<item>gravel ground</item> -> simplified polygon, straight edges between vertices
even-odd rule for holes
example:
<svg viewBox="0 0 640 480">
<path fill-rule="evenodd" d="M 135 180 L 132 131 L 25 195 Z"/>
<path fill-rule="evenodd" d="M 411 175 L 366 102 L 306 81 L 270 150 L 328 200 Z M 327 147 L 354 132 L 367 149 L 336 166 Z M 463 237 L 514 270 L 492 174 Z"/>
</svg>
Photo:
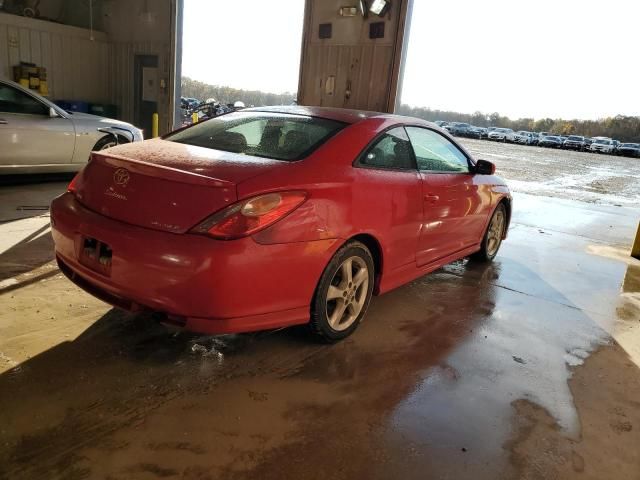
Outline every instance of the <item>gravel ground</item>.
<svg viewBox="0 0 640 480">
<path fill-rule="evenodd" d="M 571 199 L 594 203 L 627 206 L 640 206 L 640 159 L 519 145 L 468 139 L 461 139 L 461 143 L 478 158 L 489 160 L 496 164 L 498 173 L 508 180 L 512 190 L 532 194 Z"/>
</svg>

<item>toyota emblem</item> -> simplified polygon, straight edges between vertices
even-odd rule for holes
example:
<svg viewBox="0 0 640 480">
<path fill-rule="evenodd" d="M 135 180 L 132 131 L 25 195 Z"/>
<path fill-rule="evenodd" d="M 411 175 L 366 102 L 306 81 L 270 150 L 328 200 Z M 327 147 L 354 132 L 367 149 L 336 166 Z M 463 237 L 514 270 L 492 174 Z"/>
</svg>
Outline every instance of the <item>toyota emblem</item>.
<svg viewBox="0 0 640 480">
<path fill-rule="evenodd" d="M 129 171 L 123 168 L 118 168 L 115 172 L 113 177 L 115 184 L 124 187 L 126 187 L 130 179 L 130 175 Z"/>
</svg>

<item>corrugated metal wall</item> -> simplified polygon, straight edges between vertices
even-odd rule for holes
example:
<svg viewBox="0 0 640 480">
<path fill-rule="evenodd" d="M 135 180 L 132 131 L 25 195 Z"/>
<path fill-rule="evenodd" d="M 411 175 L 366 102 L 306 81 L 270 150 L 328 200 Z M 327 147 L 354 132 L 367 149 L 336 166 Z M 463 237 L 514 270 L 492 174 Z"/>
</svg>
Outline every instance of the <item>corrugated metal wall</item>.
<svg viewBox="0 0 640 480">
<path fill-rule="evenodd" d="M 134 67 L 135 55 L 158 55 L 158 63 L 159 78 L 169 79 L 170 75 L 168 66 L 169 58 L 169 45 L 155 42 L 134 42 L 132 43 L 115 43 L 111 44 L 109 64 L 109 76 L 108 81 L 110 101 L 116 105 L 120 106 L 120 118 L 126 121 L 134 123 Z M 160 92 L 158 106 L 161 126 L 160 130 L 164 132 L 170 130 L 173 119 L 173 107 L 169 104 L 168 93 Z"/>
<path fill-rule="evenodd" d="M 13 79 L 12 67 L 22 61 L 35 63 L 46 68 L 51 99 L 78 100 L 94 103 L 115 104 L 118 108 L 118 118 L 134 124 L 134 75 L 135 55 L 158 55 L 158 79 L 164 80 L 165 88 L 158 87 L 158 109 L 161 133 L 169 131 L 173 125 L 173 106 L 174 70 L 172 51 L 173 40 L 172 16 L 175 9 L 175 0 L 147 2 L 143 0 L 113 0 L 104 6 L 104 25 L 107 33 L 94 32 L 92 42 L 89 30 L 41 20 L 0 13 L 0 78 Z"/>
<path fill-rule="evenodd" d="M 90 34 L 88 30 L 49 22 L 0 13 L 0 77 L 13 80 L 12 67 L 22 61 L 34 63 L 47 69 L 47 79 L 50 93 L 49 97 L 53 99 L 74 99 L 97 103 L 105 103 L 109 101 L 109 86 L 104 80 L 108 75 L 108 60 L 111 47 L 104 33 L 94 31 L 94 41 L 89 38 Z"/>
</svg>

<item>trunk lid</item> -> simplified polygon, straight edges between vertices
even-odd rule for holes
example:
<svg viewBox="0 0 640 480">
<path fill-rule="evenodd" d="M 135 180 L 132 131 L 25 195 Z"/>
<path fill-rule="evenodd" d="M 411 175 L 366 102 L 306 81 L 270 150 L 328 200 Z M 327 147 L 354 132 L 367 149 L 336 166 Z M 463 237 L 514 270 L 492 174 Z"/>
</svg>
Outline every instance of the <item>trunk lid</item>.
<svg viewBox="0 0 640 480">
<path fill-rule="evenodd" d="M 282 162 L 198 147 L 158 139 L 124 145 L 93 153 L 92 158 L 76 181 L 75 195 L 79 202 L 88 208 L 107 217 L 138 226 L 175 233 L 184 233 L 210 215 L 237 200 L 236 184 L 277 167 Z"/>
</svg>

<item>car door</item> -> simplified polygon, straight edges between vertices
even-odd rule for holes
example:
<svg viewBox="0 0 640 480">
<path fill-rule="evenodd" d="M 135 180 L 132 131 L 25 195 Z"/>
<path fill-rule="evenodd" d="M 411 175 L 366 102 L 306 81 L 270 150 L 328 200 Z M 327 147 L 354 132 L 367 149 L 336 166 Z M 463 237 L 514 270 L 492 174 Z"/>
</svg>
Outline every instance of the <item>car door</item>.
<svg viewBox="0 0 640 480">
<path fill-rule="evenodd" d="M 402 267 L 409 267 L 415 270 L 415 261 L 418 242 L 418 234 L 422 221 L 422 187 L 408 137 L 403 127 L 394 127 L 378 135 L 358 159 L 354 165 L 354 188 L 352 192 L 354 209 L 351 213 L 354 219 L 368 226 L 376 225 L 374 233 L 385 247 L 385 271 L 393 276 L 393 272 Z"/>
<path fill-rule="evenodd" d="M 75 146 L 75 132 L 73 124 L 69 119 L 58 116 L 52 118 L 49 106 L 25 92 L 8 84 L 0 83 L 0 151 L 0 165 L 4 166 L 17 165 L 26 166 L 66 164 L 71 162 Z"/>
<path fill-rule="evenodd" d="M 416 259 L 418 266 L 429 264 L 478 243 L 483 230 L 486 215 L 481 196 L 490 195 L 479 182 L 475 182 L 475 176 L 471 170 L 471 164 L 466 154 L 451 141 L 436 131 L 421 127 L 410 126 L 406 128 L 413 148 L 423 188 L 423 206 L 424 218 L 421 230 L 417 255 Z"/>
</svg>

